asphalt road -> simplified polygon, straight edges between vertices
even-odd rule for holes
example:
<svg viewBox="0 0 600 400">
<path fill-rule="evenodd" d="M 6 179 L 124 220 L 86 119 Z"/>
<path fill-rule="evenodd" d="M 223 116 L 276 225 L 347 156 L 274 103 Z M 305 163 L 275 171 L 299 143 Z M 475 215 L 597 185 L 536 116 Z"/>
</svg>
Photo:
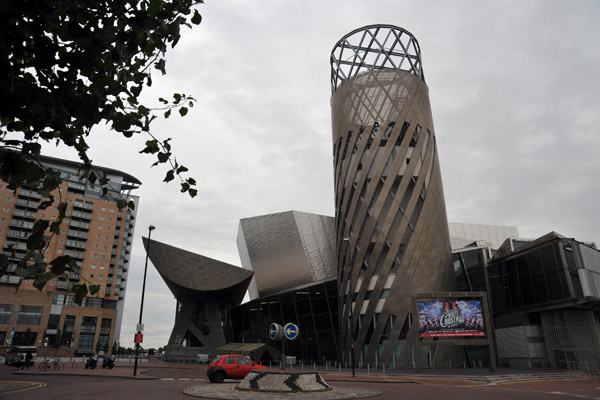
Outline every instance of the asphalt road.
<svg viewBox="0 0 600 400">
<path fill-rule="evenodd" d="M 191 386 L 202 385 L 213 385 L 206 380 L 204 370 L 193 368 L 156 368 L 143 366 L 146 375 L 156 377 L 155 381 L 103 376 L 98 377 L 92 376 L 39 375 L 15 375 L 12 367 L 0 365 L 0 381 L 36 382 L 40 384 L 28 389 L 0 394 L 1 399 L 41 399 L 45 400 L 58 399 L 124 399 L 128 400 L 179 399 L 193 400 L 195 398 L 184 394 L 183 389 Z M 412 399 L 425 400 L 432 399 L 457 400 L 474 399 L 481 400 L 492 399 L 525 400 L 600 399 L 600 379 L 568 380 L 494 384 L 475 383 L 458 380 L 443 381 L 437 380 L 408 383 L 360 382 L 349 382 L 350 377 L 345 381 L 332 380 L 327 382 L 332 386 L 341 385 L 380 389 L 382 394 L 372 398 L 379 399 Z M 222 387 L 236 384 L 236 381 L 226 381 Z M 313 400 L 318 400 L 320 396 L 316 393 Z M 248 393 L 248 399 L 252 399 L 252 395 Z"/>
</svg>

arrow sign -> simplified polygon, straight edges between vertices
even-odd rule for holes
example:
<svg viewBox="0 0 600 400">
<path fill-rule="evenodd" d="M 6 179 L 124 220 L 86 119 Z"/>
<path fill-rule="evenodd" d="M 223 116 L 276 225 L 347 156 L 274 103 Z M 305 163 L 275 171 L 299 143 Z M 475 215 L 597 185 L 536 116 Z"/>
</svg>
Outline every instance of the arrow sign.
<svg viewBox="0 0 600 400">
<path fill-rule="evenodd" d="M 283 334 L 283 330 L 282 326 L 276 323 L 272 323 L 269 327 L 269 338 L 272 340 L 279 340 L 281 339 Z"/>
<path fill-rule="evenodd" d="M 283 329 L 285 337 L 289 340 L 295 340 L 297 337 L 299 333 L 299 329 L 296 325 L 292 323 L 289 323 L 285 325 Z"/>
</svg>

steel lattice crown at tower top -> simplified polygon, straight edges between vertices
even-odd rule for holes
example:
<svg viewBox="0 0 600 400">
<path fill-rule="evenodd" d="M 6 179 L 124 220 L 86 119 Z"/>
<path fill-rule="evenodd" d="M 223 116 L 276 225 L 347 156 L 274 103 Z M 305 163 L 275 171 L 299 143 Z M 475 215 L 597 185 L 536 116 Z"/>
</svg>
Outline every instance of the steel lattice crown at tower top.
<svg viewBox="0 0 600 400">
<path fill-rule="evenodd" d="M 419 44 L 415 37 L 409 32 L 401 28 L 391 25 L 369 25 L 350 32 L 337 42 L 332 51 L 330 59 L 331 67 L 331 88 L 333 93 L 343 81 L 366 71 L 385 68 L 402 70 L 410 72 L 425 81 L 421 60 Z"/>
</svg>

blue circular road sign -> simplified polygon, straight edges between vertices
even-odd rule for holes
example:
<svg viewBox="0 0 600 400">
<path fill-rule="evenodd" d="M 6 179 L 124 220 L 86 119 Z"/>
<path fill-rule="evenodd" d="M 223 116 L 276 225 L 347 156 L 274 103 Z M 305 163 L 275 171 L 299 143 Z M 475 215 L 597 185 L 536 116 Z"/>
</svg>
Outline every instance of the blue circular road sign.
<svg viewBox="0 0 600 400">
<path fill-rule="evenodd" d="M 295 340 L 297 337 L 299 333 L 299 329 L 296 325 L 292 323 L 289 323 L 285 325 L 283 329 L 285 337 L 290 340 Z"/>
<path fill-rule="evenodd" d="M 281 339 L 283 334 L 283 330 L 282 326 L 276 323 L 272 323 L 269 327 L 269 338 L 272 340 L 279 340 Z"/>
</svg>

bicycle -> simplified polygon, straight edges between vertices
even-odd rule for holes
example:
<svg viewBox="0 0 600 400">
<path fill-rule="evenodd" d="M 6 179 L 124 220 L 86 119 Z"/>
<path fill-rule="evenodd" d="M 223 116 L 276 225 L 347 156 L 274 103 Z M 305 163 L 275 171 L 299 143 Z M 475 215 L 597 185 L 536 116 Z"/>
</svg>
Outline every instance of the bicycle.
<svg viewBox="0 0 600 400">
<path fill-rule="evenodd" d="M 48 370 L 48 369 L 52 368 L 55 370 L 59 370 L 60 368 L 60 366 L 58 362 L 54 359 L 49 359 L 51 360 L 46 360 L 41 363 L 40 362 L 39 369 L 42 371 Z"/>
</svg>

